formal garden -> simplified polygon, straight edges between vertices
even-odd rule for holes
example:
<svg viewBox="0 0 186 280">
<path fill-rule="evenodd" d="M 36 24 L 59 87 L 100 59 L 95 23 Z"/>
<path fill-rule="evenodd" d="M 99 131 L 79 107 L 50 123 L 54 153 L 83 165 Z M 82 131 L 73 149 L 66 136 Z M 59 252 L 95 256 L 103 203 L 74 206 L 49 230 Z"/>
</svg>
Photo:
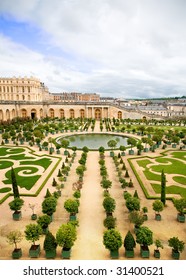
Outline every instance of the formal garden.
<svg viewBox="0 0 186 280">
<path fill-rule="evenodd" d="M 185 162 L 186 158 L 186 134 L 185 121 L 130 120 L 106 119 L 97 121 L 92 119 L 47 119 L 40 120 L 18 120 L 8 124 L 4 123 L 0 125 L 1 140 L 0 153 L 1 184 L 0 189 L 0 206 L 1 212 L 0 229 L 0 259 L 20 258 L 25 259 L 115 259 L 186 259 L 186 250 L 185 246 L 186 180 Z M 105 146 L 89 147 L 85 136 L 98 133 L 109 136 Z M 79 147 L 73 145 L 74 135 L 82 135 L 83 144 Z M 119 136 L 125 137 L 125 144 L 120 142 Z M 67 137 L 72 137 L 72 146 Z"/>
</svg>

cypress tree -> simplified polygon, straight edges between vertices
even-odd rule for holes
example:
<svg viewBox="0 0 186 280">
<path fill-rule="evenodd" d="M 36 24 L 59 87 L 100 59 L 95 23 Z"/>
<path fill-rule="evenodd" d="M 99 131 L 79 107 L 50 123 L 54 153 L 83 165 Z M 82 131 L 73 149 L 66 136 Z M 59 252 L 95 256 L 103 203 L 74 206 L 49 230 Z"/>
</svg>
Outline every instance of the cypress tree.
<svg viewBox="0 0 186 280">
<path fill-rule="evenodd" d="M 14 197 L 15 198 L 19 198 L 20 197 L 18 187 L 16 178 L 15 173 L 13 167 L 11 169 L 11 178 L 12 186 Z"/>
<path fill-rule="evenodd" d="M 161 177 L 161 200 L 164 205 L 165 205 L 166 201 L 166 177 L 164 173 L 164 170 L 162 170 Z"/>
</svg>

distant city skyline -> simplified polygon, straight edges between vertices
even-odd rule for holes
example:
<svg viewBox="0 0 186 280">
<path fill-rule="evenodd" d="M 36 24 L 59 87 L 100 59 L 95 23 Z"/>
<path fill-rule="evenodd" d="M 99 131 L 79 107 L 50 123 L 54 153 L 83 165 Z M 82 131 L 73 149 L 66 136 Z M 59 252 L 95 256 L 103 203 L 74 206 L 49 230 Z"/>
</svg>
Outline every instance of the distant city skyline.
<svg viewBox="0 0 186 280">
<path fill-rule="evenodd" d="M 0 1 L 0 58 L 1 64 L 0 77 L 34 76 L 41 80 L 48 87 L 50 92 L 71 92 L 96 93 L 103 97 L 112 97 L 138 99 L 186 96 L 186 17 L 186 0 L 105 0 L 101 1 L 95 0 L 52 0 L 34 0 L 30 1 L 18 0 Z"/>
</svg>

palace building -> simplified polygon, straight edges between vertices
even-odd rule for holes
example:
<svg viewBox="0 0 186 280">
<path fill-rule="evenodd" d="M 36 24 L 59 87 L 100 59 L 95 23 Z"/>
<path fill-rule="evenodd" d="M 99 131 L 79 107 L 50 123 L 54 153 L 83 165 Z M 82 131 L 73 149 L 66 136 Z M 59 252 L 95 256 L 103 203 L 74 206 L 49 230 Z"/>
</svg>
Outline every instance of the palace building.
<svg viewBox="0 0 186 280">
<path fill-rule="evenodd" d="M 102 118 L 129 118 L 133 119 L 152 118 L 152 115 L 149 115 L 145 112 L 141 112 L 133 108 L 124 106 L 109 100 L 104 100 L 96 93 L 56 93 L 50 93 L 47 87 L 39 79 L 32 77 L 11 77 L 13 78 L 0 77 L 0 122 L 4 121 L 8 121 L 18 117 L 21 118 L 35 118 L 40 119 L 45 117 L 56 118 L 54 117 L 63 118 L 94 118 L 98 120 Z M 154 116 L 157 118 L 163 116 Z"/>
</svg>

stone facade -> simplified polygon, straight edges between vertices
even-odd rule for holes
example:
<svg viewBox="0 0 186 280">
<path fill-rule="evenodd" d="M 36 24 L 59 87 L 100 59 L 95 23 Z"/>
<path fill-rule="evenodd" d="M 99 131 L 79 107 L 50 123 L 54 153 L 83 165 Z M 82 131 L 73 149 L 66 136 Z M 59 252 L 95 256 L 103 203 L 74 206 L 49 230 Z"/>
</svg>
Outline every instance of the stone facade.
<svg viewBox="0 0 186 280">
<path fill-rule="evenodd" d="M 23 78 L 18 78 L 14 77 L 12 78 L 0 78 L 0 122 L 4 121 L 8 121 L 18 117 L 21 118 L 35 118 L 40 119 L 46 117 L 57 118 L 93 118 L 97 119 L 106 118 L 121 118 L 141 119 L 144 117 L 148 118 L 148 114 L 133 110 L 128 110 L 115 103 L 107 101 L 101 101 L 99 95 L 91 94 L 90 96 L 87 94 L 81 95 L 82 99 L 77 101 L 66 101 L 58 99 L 54 100 L 53 96 L 49 92 L 47 87 L 37 79 L 32 77 L 30 78 L 25 77 Z"/>
</svg>

